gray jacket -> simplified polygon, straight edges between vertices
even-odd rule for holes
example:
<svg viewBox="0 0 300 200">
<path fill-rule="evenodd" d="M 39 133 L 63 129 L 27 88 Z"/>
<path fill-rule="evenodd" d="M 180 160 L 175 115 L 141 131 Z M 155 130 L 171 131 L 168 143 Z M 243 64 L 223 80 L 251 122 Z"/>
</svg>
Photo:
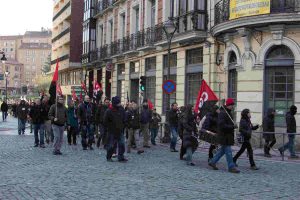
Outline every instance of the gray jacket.
<svg viewBox="0 0 300 200">
<path fill-rule="evenodd" d="M 54 125 L 63 126 L 64 126 L 67 120 L 67 110 L 64 105 L 58 104 L 57 107 L 57 117 L 56 114 L 56 104 L 53 104 L 50 108 L 48 115 L 49 119 L 51 120 Z M 54 117 L 55 118 L 59 119 L 56 121 L 54 121 Z"/>
</svg>

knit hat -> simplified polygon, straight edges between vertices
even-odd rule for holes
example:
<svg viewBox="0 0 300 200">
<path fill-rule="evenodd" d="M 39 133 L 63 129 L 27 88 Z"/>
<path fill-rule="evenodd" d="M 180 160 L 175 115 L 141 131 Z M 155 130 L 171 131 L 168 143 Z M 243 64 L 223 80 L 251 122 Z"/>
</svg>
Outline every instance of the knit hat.
<svg viewBox="0 0 300 200">
<path fill-rule="evenodd" d="M 234 103 L 234 99 L 230 98 L 229 97 L 226 101 L 225 105 L 228 106 L 236 104 Z"/>
<path fill-rule="evenodd" d="M 112 103 L 113 107 L 115 105 L 117 105 L 121 102 L 119 97 L 117 96 L 116 96 L 112 98 Z"/>
</svg>

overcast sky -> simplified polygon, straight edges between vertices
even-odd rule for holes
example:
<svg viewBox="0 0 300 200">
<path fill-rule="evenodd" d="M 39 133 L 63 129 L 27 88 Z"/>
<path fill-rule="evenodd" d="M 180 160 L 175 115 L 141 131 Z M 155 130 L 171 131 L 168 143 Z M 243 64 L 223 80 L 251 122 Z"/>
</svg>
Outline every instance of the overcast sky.
<svg viewBox="0 0 300 200">
<path fill-rule="evenodd" d="M 1 36 L 6 35 L 16 35 L 23 34 L 27 31 L 37 31 L 41 30 L 41 27 L 48 28 L 52 29 L 53 5 L 53 0 L 0 0 L 0 9 L 1 17 L 0 34 Z"/>
</svg>

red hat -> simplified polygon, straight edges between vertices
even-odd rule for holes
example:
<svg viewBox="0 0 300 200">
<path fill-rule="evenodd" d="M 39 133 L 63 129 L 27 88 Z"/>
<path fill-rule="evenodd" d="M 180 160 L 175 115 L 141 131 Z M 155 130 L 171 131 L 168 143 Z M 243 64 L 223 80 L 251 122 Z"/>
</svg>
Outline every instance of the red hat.
<svg viewBox="0 0 300 200">
<path fill-rule="evenodd" d="M 229 97 L 226 101 L 226 105 L 225 103 L 226 106 L 234 105 L 235 103 L 234 104 L 234 99 L 230 98 Z"/>
</svg>

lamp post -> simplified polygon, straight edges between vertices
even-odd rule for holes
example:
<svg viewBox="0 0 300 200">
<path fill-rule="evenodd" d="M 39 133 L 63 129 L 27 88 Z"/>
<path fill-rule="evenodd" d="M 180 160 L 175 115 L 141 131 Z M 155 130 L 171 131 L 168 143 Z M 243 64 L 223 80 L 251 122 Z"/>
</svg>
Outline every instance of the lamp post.
<svg viewBox="0 0 300 200">
<path fill-rule="evenodd" d="M 168 21 L 163 24 L 163 29 L 166 35 L 167 39 L 168 45 L 167 70 L 167 80 L 171 79 L 170 78 L 170 61 L 171 49 L 171 45 L 172 39 L 177 29 L 177 27 L 174 23 L 174 22 L 173 18 L 170 17 Z M 170 94 L 167 94 L 166 99 L 166 121 L 168 125 L 168 131 L 165 132 L 164 141 L 166 142 L 170 140 L 170 126 L 169 121 L 170 103 Z"/>
<path fill-rule="evenodd" d="M 5 56 L 6 55 L 2 52 L 1 52 L 3 55 L 1 59 L 2 62 L 5 70 L 5 76 L 6 84 L 5 88 L 6 100 L 7 102 L 7 77 L 9 73 L 6 69 L 5 67 L 5 63 L 7 59 Z"/>
<path fill-rule="evenodd" d="M 171 49 L 171 45 L 172 39 L 177 29 L 177 27 L 174 23 L 174 22 L 173 18 L 169 18 L 169 20 L 168 21 L 164 23 L 163 28 L 164 32 L 165 31 L 168 43 L 168 47 L 167 70 L 167 80 L 171 79 L 170 78 L 170 61 Z M 170 94 L 167 94 L 166 104 L 167 102 L 166 109 L 167 119 L 168 121 L 168 116 L 170 109 Z"/>
</svg>

